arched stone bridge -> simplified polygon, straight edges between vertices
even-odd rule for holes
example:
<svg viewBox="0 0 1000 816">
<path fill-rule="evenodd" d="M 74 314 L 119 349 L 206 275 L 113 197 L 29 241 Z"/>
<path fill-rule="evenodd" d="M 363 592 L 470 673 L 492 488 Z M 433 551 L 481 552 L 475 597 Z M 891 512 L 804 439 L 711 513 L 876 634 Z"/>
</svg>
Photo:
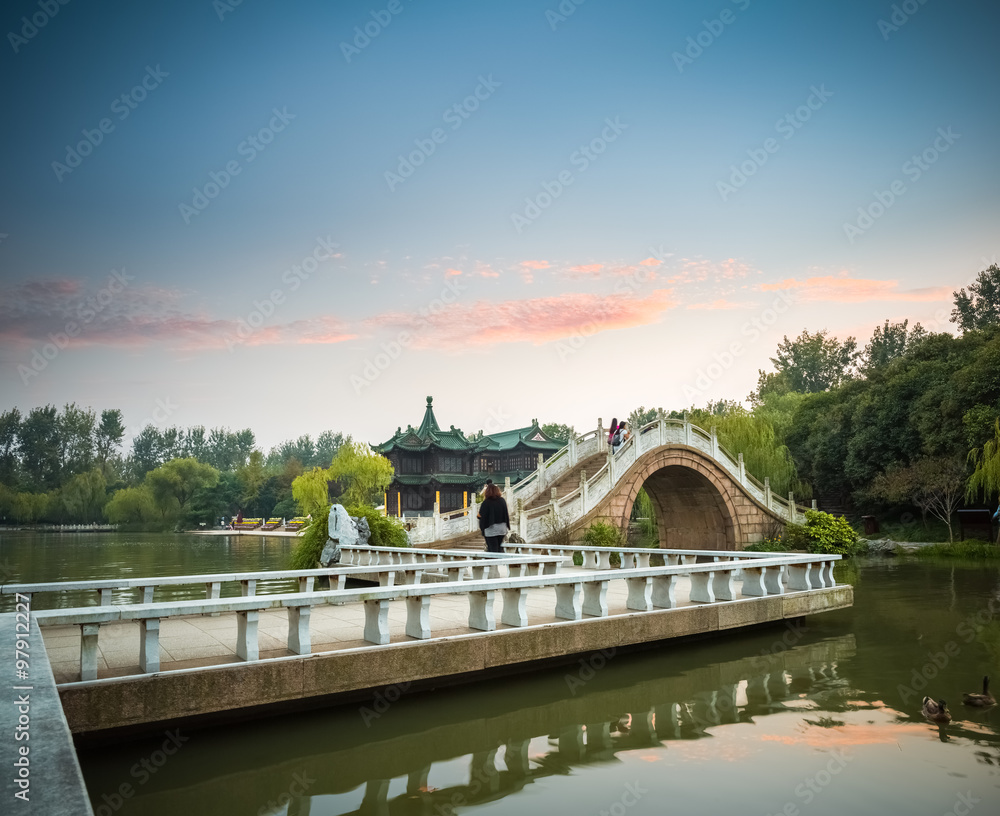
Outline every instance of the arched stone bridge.
<svg viewBox="0 0 1000 816">
<path fill-rule="evenodd" d="M 580 541 L 587 526 L 600 519 L 622 528 L 628 523 L 638 491 L 644 486 L 652 501 L 662 547 L 736 550 L 757 541 L 787 521 L 804 522 L 804 508 L 796 505 L 792 495 L 785 497 L 772 494 L 767 478 L 762 483 L 746 472 L 741 452 L 735 457 L 720 445 L 714 427 L 707 431 L 687 421 L 662 418 L 640 428 L 613 456 L 606 445 L 607 433 L 599 419 L 598 428 L 577 438 L 546 461 L 530 476 L 515 485 L 504 486 L 514 530 L 530 543 L 543 540 L 554 528 L 567 531 L 572 541 Z M 482 547 L 474 503 L 470 508 L 418 519 L 410 537 L 413 545 L 429 545 Z"/>
</svg>

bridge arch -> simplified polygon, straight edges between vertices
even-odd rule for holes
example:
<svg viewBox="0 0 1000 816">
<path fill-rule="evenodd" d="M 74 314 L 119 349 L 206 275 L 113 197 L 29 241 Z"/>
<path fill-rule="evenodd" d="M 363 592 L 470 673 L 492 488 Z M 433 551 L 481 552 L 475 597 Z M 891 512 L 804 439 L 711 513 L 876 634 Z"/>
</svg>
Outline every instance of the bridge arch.
<svg viewBox="0 0 1000 816">
<path fill-rule="evenodd" d="M 652 501 L 662 548 L 736 550 L 748 543 L 747 534 L 740 510 L 744 503 L 737 485 L 716 463 L 695 449 L 679 446 L 666 446 L 651 452 L 645 456 L 623 476 L 610 502 L 609 519 L 623 530 L 627 526 L 639 489 L 645 487 Z"/>
</svg>

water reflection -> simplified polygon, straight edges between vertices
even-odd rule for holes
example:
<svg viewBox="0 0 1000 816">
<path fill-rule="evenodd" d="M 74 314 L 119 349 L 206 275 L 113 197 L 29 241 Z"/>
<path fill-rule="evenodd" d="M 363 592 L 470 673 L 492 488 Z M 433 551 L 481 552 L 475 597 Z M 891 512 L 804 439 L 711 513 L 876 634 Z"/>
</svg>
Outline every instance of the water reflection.
<svg viewBox="0 0 1000 816">
<path fill-rule="evenodd" d="M 567 694 L 566 670 L 555 669 L 522 684 L 535 704 L 524 706 L 524 694 L 510 694 L 510 681 L 450 691 L 405 696 L 369 729 L 353 707 L 299 715 L 234 730 L 254 737 L 251 745 L 233 733 L 201 731 L 192 735 L 183 764 L 162 788 L 156 778 L 125 803 L 122 813 L 269 813 L 308 814 L 317 806 L 323 814 L 445 814 L 511 797 L 546 777 L 571 775 L 592 766 L 620 763 L 622 754 L 669 750 L 669 743 L 708 739 L 716 729 L 753 722 L 777 713 L 815 708 L 814 699 L 827 697 L 824 708 L 850 709 L 850 685 L 838 666 L 856 653 L 853 633 L 709 665 L 695 665 L 697 650 L 685 650 L 674 658 L 652 653 L 620 656 L 575 696 Z M 871 741 L 877 729 L 845 724 L 842 718 L 805 718 L 806 731 L 784 739 L 813 744 L 837 731 L 836 744 Z M 86 761 L 88 785 L 97 805 L 103 789 L 113 789 L 115 776 L 126 763 Z M 493 701 L 475 715 L 473 696 Z M 296 774 L 303 790 L 290 794 Z M 143 747 L 135 743 L 131 752 L 141 755 Z M 261 757 L 263 746 L 273 763 Z M 627 675 L 636 682 L 621 684 Z"/>
</svg>

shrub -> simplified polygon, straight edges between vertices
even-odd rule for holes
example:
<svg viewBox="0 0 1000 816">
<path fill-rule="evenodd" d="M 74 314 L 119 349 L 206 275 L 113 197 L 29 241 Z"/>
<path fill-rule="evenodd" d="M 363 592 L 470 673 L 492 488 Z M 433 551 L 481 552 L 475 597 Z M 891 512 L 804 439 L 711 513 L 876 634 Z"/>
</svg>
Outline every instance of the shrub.
<svg viewBox="0 0 1000 816">
<path fill-rule="evenodd" d="M 807 510 L 804 530 L 808 552 L 818 554 L 841 554 L 849 557 L 860 553 L 863 548 L 859 545 L 858 535 L 844 517 L 836 517 L 823 511 Z"/>
<path fill-rule="evenodd" d="M 591 546 L 612 547 L 624 545 L 624 538 L 620 529 L 607 522 L 601 521 L 597 521 L 590 525 L 585 532 L 583 540 L 586 545 Z"/>
<path fill-rule="evenodd" d="M 781 539 L 772 539 L 768 538 L 744 547 L 744 551 L 755 552 L 784 552 L 786 548 Z"/>
<path fill-rule="evenodd" d="M 329 537 L 328 525 L 330 505 L 324 511 L 315 514 L 312 521 L 301 533 L 301 537 L 292 553 L 291 569 L 309 569 L 318 567 L 320 557 Z M 400 523 L 392 517 L 382 516 L 380 512 L 370 506 L 356 505 L 346 509 L 350 515 L 356 517 L 365 517 L 368 521 L 371 536 L 369 542 L 373 546 L 383 546 L 406 547 L 408 543 L 406 532 Z"/>
</svg>

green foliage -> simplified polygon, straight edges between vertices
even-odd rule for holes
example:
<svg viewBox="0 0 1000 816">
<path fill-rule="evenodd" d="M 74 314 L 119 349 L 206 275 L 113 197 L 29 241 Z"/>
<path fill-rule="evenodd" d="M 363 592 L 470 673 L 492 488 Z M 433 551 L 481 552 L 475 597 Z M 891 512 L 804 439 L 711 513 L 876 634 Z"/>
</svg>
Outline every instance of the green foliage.
<svg viewBox="0 0 1000 816">
<path fill-rule="evenodd" d="M 292 552 L 291 569 L 310 569 L 318 567 L 321 554 L 329 538 L 328 522 L 331 505 L 327 505 L 313 514 L 313 520 L 300 534 L 300 538 Z M 395 518 L 384 516 L 373 507 L 364 505 L 355 505 L 346 508 L 349 515 L 353 517 L 363 517 L 367 519 L 371 533 L 369 543 L 374 546 L 408 547 L 408 541 L 405 529 Z"/>
<path fill-rule="evenodd" d="M 908 320 L 898 323 L 891 323 L 887 319 L 883 327 L 876 327 L 871 340 L 867 345 L 861 356 L 861 372 L 870 373 L 885 366 L 893 360 L 904 355 L 907 350 L 911 348 L 928 334 L 918 322 L 908 333 Z"/>
<path fill-rule="evenodd" d="M 319 567 L 319 559 L 329 537 L 328 523 L 329 519 L 329 504 L 324 512 L 313 513 L 313 518 L 310 524 L 299 533 L 300 537 L 291 554 L 291 569 L 311 569 Z"/>
<path fill-rule="evenodd" d="M 188 502 L 197 490 L 215 485 L 218 481 L 219 471 L 213 467 L 190 458 L 174 459 L 147 473 L 144 483 L 151 494 L 155 505 L 164 520 L 183 512 Z"/>
<path fill-rule="evenodd" d="M 716 427 L 720 443 L 734 457 L 743 452 L 746 471 L 761 481 L 766 477 L 770 479 L 772 491 L 777 494 L 786 496 L 791 489 L 799 499 L 808 499 L 813 496 L 810 487 L 798 479 L 795 464 L 788 449 L 778 438 L 773 425 L 764 415 L 748 411 L 739 405 L 731 405 L 724 414 L 714 415 L 704 410 L 694 409 L 689 413 L 689 420 L 704 428 Z"/>
<path fill-rule="evenodd" d="M 928 512 L 948 525 L 949 540 L 953 540 L 951 518 L 961 501 L 965 479 L 965 467 L 961 462 L 945 457 L 923 457 L 904 467 L 891 468 L 873 481 L 869 492 L 876 497 L 895 503 L 912 502 L 925 516 Z"/>
<path fill-rule="evenodd" d="M 555 439 L 567 442 L 572 437 L 578 436 L 573 426 L 559 423 L 547 423 L 540 426 L 540 428 L 544 434 Z"/>
<path fill-rule="evenodd" d="M 1000 267 L 995 263 L 979 273 L 976 280 L 969 287 L 967 293 L 965 287 L 953 293 L 955 305 L 951 318 L 963 332 L 986 329 L 1000 325 Z"/>
<path fill-rule="evenodd" d="M 322 514 L 324 508 L 329 508 L 328 483 L 330 477 L 327 469 L 315 467 L 295 478 L 292 483 L 292 494 L 299 507 L 300 513 L 304 515 L 313 515 Z"/>
<path fill-rule="evenodd" d="M 790 340 L 786 335 L 778 347 L 775 358 L 770 358 L 778 373 L 783 375 L 790 390 L 805 393 L 813 393 L 828 390 L 837 386 L 848 379 L 859 355 L 855 338 L 851 337 L 842 342 L 833 337 L 828 337 L 825 329 L 812 334 L 806 329 L 796 340 Z"/>
<path fill-rule="evenodd" d="M 342 498 L 345 504 L 365 504 L 374 506 L 382 503 L 384 492 L 393 478 L 394 470 L 389 460 L 374 451 L 366 444 L 351 441 L 341 446 L 328 471 L 328 476 L 331 481 L 336 481 L 343 485 L 344 491 Z"/>
<path fill-rule="evenodd" d="M 843 517 L 837 517 L 821 511 L 807 510 L 806 515 L 806 523 L 804 529 L 808 552 L 818 554 L 841 554 L 847 556 L 856 555 L 860 552 L 858 534 Z"/>
<path fill-rule="evenodd" d="M 966 499 L 973 502 L 981 492 L 985 501 L 1000 493 L 1000 417 L 995 422 L 995 434 L 992 440 L 987 441 L 982 447 L 970 451 L 968 459 L 974 470 L 968 481 L 966 489 Z"/>
<path fill-rule="evenodd" d="M 150 490 L 145 484 L 137 487 L 126 487 L 116 492 L 104 507 L 104 512 L 108 521 L 114 524 L 127 525 L 145 524 L 154 521 L 157 517 L 157 510 Z"/>
<path fill-rule="evenodd" d="M 621 530 L 615 526 L 605 521 L 596 521 L 590 525 L 584 533 L 583 540 L 587 546 L 616 547 L 625 546 L 624 537 Z"/>
<path fill-rule="evenodd" d="M 765 539 L 758 542 L 750 544 L 744 547 L 744 551 L 755 552 L 784 552 L 786 548 L 780 539 Z"/>
<path fill-rule="evenodd" d="M 639 523 L 639 540 L 635 542 L 635 546 L 654 547 L 659 546 L 659 534 L 652 500 L 644 489 L 640 488 L 633 505 L 631 518 Z"/>
<path fill-rule="evenodd" d="M 367 518 L 371 536 L 369 542 L 372 546 L 378 546 L 405 547 L 409 546 L 406 532 L 400 521 L 394 517 L 386 516 L 370 505 L 353 505 L 346 508 L 350 516 Z"/>
</svg>

